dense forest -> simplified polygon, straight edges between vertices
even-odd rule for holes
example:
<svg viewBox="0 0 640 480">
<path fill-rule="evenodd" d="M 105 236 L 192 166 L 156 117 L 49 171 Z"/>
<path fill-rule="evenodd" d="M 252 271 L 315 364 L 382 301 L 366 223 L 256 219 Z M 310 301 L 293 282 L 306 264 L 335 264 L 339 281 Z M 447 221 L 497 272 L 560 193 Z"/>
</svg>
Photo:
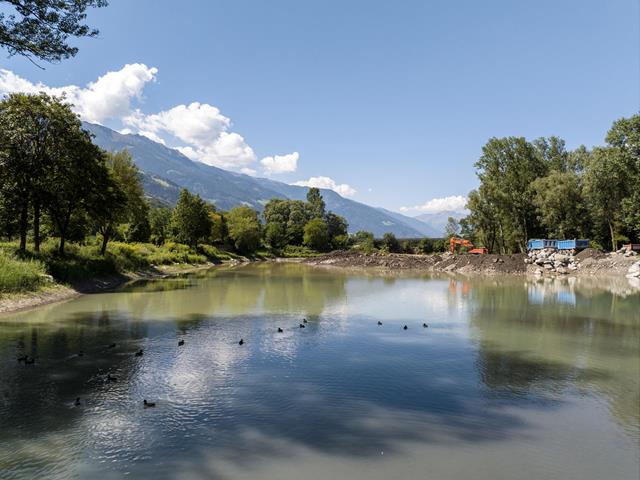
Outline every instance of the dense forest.
<svg viewBox="0 0 640 480">
<path fill-rule="evenodd" d="M 454 231 L 496 253 L 525 252 L 527 240 L 533 238 L 590 238 L 593 246 L 615 250 L 620 243 L 640 242 L 640 114 L 614 122 L 606 137 L 606 145 L 589 150 L 583 146 L 569 152 L 559 137 L 541 138 L 530 142 L 521 137 L 491 138 L 482 149 L 482 155 L 475 165 L 481 186 L 469 193 L 467 206 L 471 214 L 452 227 Z"/>
</svg>

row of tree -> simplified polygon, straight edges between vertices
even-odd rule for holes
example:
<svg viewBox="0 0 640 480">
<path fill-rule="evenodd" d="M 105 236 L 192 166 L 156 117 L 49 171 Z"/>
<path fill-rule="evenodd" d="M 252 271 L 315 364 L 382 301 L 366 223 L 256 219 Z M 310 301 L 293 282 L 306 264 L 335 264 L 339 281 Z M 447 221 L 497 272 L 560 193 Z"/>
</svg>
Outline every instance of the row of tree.
<svg viewBox="0 0 640 480">
<path fill-rule="evenodd" d="M 201 243 L 226 245 L 244 253 L 253 253 L 263 244 L 278 253 L 288 245 L 305 246 L 320 252 L 347 245 L 347 221 L 328 211 L 318 189 L 310 188 L 306 201 L 273 199 L 266 204 L 262 222 L 257 211 L 243 205 L 224 213 L 186 189 L 182 191 L 175 208 L 151 207 L 145 196 L 139 171 L 128 151 L 106 152 L 96 146 L 69 105 L 60 99 L 47 95 L 12 94 L 0 101 L 0 237 L 19 238 L 19 250 L 26 251 L 28 235 L 32 238 L 35 251 L 39 251 L 42 236 L 59 237 L 58 254 L 64 255 L 66 241 L 71 240 L 80 241 L 93 234 L 101 239 L 101 253 L 105 254 L 109 240 L 163 243 L 170 240 L 196 247 Z"/>
<path fill-rule="evenodd" d="M 479 188 L 470 192 L 467 206 L 471 214 L 460 221 L 460 235 L 485 245 L 492 252 L 506 253 L 525 250 L 528 238 L 590 238 L 603 247 L 617 249 L 619 242 L 640 241 L 640 114 L 615 121 L 606 137 L 606 146 L 589 149 L 582 146 L 573 151 L 568 151 L 563 140 L 556 137 L 536 139 L 532 143 L 521 137 L 491 138 L 483 148 L 482 155 L 475 165 L 480 183 Z"/>
</svg>

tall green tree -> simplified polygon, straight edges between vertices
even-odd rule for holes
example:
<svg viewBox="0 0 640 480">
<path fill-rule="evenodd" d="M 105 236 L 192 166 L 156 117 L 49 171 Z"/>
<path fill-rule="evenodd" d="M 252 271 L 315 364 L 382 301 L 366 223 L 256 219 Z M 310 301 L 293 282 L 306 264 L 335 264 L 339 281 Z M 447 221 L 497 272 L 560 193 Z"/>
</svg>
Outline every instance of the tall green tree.
<svg viewBox="0 0 640 480">
<path fill-rule="evenodd" d="M 318 251 L 326 251 L 330 245 L 330 238 L 327 223 L 321 218 L 314 218 L 307 223 L 304 228 L 304 245 Z"/>
<path fill-rule="evenodd" d="M 11 209 L 17 219 L 20 240 L 19 249 L 24 252 L 26 248 L 30 206 L 35 206 L 34 218 L 36 249 L 39 250 L 39 238 L 40 208 L 43 198 L 43 190 L 52 185 L 47 177 L 52 161 L 53 143 L 57 138 L 65 135 L 64 122 L 65 111 L 56 107 L 57 99 L 45 94 L 32 95 L 16 93 L 9 95 L 0 102 L 0 166 L 2 170 L 2 193 L 4 197 L 13 199 Z"/>
<path fill-rule="evenodd" d="M 8 50 L 9 56 L 18 55 L 26 57 L 32 61 L 38 59 L 50 62 L 55 62 L 75 56 L 78 48 L 68 44 L 71 37 L 94 37 L 98 35 L 98 30 L 92 28 L 84 23 L 87 9 L 91 7 L 101 8 L 109 3 L 105 0 L 0 0 L 0 7 L 4 7 L 0 13 L 0 45 Z"/>
<path fill-rule="evenodd" d="M 312 218 L 324 218 L 325 214 L 326 206 L 323 198 L 318 188 L 313 187 L 308 190 L 306 198 L 311 210 Z"/>
<path fill-rule="evenodd" d="M 539 153 L 533 145 L 521 137 L 491 138 L 483 148 L 482 155 L 475 165 L 481 184 L 478 191 L 484 202 L 493 206 L 498 217 L 500 241 L 509 250 L 525 251 L 528 238 L 540 231 L 534 204 L 532 184 L 535 179 L 545 175 L 548 170 L 548 163 L 541 160 Z"/>
<path fill-rule="evenodd" d="M 170 225 L 173 237 L 178 242 L 187 244 L 193 247 L 197 247 L 198 243 L 207 238 L 211 230 L 211 222 L 208 209 L 205 202 L 201 199 L 199 195 L 193 195 L 187 189 L 183 189 L 180 194 L 178 201 L 172 212 Z"/>
<path fill-rule="evenodd" d="M 227 221 L 229 236 L 233 241 L 236 249 L 241 252 L 252 253 L 256 251 L 260 244 L 261 236 L 261 227 L 257 212 L 249 207 L 244 206 L 242 207 L 236 207 L 230 210 L 227 216 Z"/>
<path fill-rule="evenodd" d="M 156 208 L 152 208 L 149 213 L 150 233 L 150 239 L 155 245 L 162 245 L 169 237 L 170 233 L 171 213 L 171 209 L 163 207 Z"/>
<path fill-rule="evenodd" d="M 534 196 L 534 204 L 537 208 L 540 220 L 549 237 L 556 238 L 580 238 L 586 236 L 588 225 L 587 221 L 588 213 L 583 200 L 581 177 L 572 171 L 565 171 L 553 170 L 547 176 L 536 179 L 533 184 Z"/>
<path fill-rule="evenodd" d="M 98 230 L 102 237 L 101 255 L 105 255 L 108 242 L 115 232 L 118 224 L 126 223 L 130 225 L 139 225 L 147 221 L 149 207 L 145 200 L 141 179 L 141 175 L 130 154 L 126 149 L 118 152 L 110 152 L 106 154 L 106 164 L 110 172 L 114 185 L 104 185 L 109 189 L 104 192 L 105 200 L 110 207 L 108 215 L 99 215 Z"/>
</svg>

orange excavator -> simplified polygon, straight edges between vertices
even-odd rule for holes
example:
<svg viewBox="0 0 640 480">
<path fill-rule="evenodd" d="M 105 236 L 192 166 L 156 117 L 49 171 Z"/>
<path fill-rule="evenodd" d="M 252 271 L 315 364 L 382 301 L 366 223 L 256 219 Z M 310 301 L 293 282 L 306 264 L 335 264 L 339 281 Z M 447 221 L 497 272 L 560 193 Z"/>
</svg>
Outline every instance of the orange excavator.
<svg viewBox="0 0 640 480">
<path fill-rule="evenodd" d="M 466 253 L 470 254 L 479 255 L 483 255 L 488 253 L 487 248 L 481 247 L 475 248 L 473 244 L 469 240 L 458 238 L 452 237 L 450 240 L 450 253 L 456 253 L 456 246 L 460 245 L 461 246 L 470 249 Z"/>
</svg>

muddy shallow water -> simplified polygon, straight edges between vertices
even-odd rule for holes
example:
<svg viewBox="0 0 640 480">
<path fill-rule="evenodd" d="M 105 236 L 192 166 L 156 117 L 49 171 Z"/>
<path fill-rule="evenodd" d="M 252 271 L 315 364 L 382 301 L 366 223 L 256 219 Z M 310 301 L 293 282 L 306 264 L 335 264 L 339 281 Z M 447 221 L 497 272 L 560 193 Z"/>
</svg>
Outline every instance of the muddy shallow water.
<svg viewBox="0 0 640 480">
<path fill-rule="evenodd" d="M 84 296 L 68 302 L 0 318 L 0 478 L 177 478 L 364 479 L 417 478 L 450 479 L 636 479 L 640 472 L 640 293 L 601 280 L 590 282 L 545 281 L 522 278 L 443 278 L 414 275 L 382 276 L 324 270 L 298 264 L 256 264 L 210 271 L 182 278 L 144 282 L 114 292 Z M 16 361 L 24 353 L 36 358 L 34 366 Z M 155 408 L 142 408 L 144 398 L 157 403 Z"/>
</svg>

